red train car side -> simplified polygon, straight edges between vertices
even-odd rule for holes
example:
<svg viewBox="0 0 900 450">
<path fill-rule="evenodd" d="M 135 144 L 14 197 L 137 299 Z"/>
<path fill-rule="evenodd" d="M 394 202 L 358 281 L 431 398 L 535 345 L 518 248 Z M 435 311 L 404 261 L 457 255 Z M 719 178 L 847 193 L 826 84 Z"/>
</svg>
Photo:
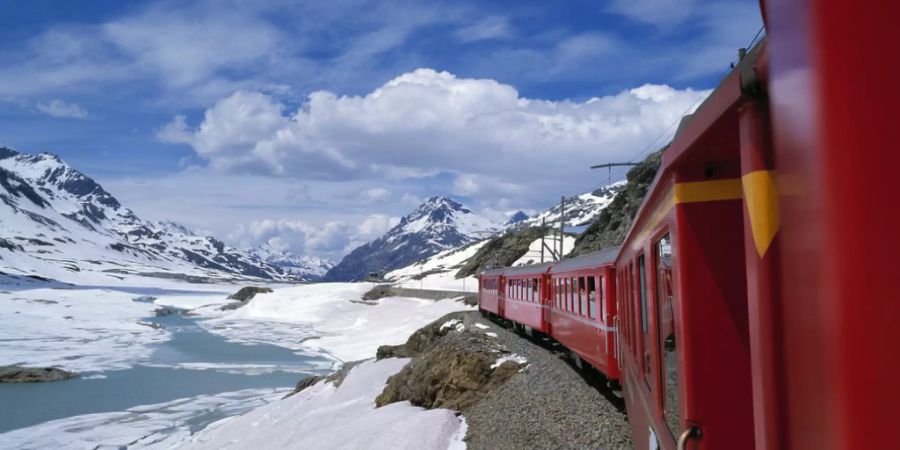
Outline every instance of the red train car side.
<svg viewBox="0 0 900 450">
<path fill-rule="evenodd" d="M 552 266 L 552 262 L 527 266 L 503 269 L 503 275 L 505 283 L 503 317 L 525 328 L 526 333 L 530 334 L 534 331 L 550 335 L 548 307 L 549 303 L 548 285 L 549 279 L 548 272 Z"/>
<path fill-rule="evenodd" d="M 551 336 L 571 350 L 579 366 L 583 360 L 602 373 L 610 380 L 619 380 L 619 371 L 616 356 L 616 329 L 615 270 L 613 265 L 619 249 L 617 247 L 565 260 L 553 265 L 550 271 L 549 310 Z"/>
<path fill-rule="evenodd" d="M 755 129 L 748 126 L 747 119 L 759 102 L 764 102 L 766 47 L 765 40 L 741 61 L 693 115 L 686 117 L 671 144 L 663 154 L 660 169 L 615 262 L 619 281 L 620 333 L 623 389 L 637 449 L 755 449 L 748 291 L 748 273 L 744 250 L 756 253 L 757 246 L 747 247 L 745 228 L 757 228 L 749 237 L 760 236 L 757 211 L 765 208 L 766 175 L 749 166 L 746 154 L 759 138 L 746 136 Z M 745 219 L 745 208 L 751 214 Z"/>
</svg>

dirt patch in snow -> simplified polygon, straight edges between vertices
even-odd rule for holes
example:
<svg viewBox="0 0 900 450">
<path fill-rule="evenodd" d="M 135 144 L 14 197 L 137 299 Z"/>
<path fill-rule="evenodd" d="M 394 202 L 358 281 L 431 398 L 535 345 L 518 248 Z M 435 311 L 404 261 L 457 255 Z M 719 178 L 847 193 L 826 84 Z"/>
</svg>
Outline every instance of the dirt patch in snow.
<svg viewBox="0 0 900 450">
<path fill-rule="evenodd" d="M 378 357 L 409 357 L 413 359 L 397 374 L 390 378 L 383 392 L 376 400 L 377 407 L 407 399 L 412 404 L 430 409 L 439 408 L 462 410 L 476 403 L 525 367 L 526 362 L 520 358 L 510 357 L 509 350 L 477 328 L 467 329 L 463 322 L 464 313 L 452 313 L 415 332 L 405 344 L 397 346 L 381 346 L 378 351 Z"/>
</svg>

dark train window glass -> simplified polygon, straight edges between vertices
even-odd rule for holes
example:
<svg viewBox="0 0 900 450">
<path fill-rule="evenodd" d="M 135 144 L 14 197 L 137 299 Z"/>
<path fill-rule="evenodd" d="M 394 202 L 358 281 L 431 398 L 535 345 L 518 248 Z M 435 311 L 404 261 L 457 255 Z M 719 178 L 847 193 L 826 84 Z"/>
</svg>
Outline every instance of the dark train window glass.
<svg viewBox="0 0 900 450">
<path fill-rule="evenodd" d="M 663 388 L 664 410 L 663 414 L 667 424 L 674 437 L 680 434 L 680 419 L 678 383 L 679 377 L 677 359 L 676 320 L 673 302 L 672 269 L 672 243 L 668 234 L 658 241 L 655 247 L 657 272 L 656 287 L 658 311 L 658 328 L 660 341 L 662 374 L 664 377 Z"/>
<path fill-rule="evenodd" d="M 535 295 L 535 302 L 540 303 L 542 299 L 541 298 L 541 280 L 539 279 L 535 279 L 534 289 Z"/>
<path fill-rule="evenodd" d="M 588 316 L 593 319 L 597 319 L 597 303 L 598 299 L 596 285 L 596 279 L 593 275 L 587 278 L 588 311 Z"/>
</svg>

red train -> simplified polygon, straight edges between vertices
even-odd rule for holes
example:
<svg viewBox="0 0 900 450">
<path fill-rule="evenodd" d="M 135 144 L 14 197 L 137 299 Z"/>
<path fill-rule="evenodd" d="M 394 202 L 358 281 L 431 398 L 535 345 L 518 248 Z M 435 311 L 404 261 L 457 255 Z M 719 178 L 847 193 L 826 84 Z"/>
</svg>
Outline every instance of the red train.
<svg viewBox="0 0 900 450">
<path fill-rule="evenodd" d="M 900 8 L 897 2 L 771 1 L 761 3 L 768 36 L 745 56 L 695 113 L 685 118 L 662 159 L 661 167 L 621 248 L 536 267 L 501 269 L 481 274 L 480 309 L 506 318 L 529 330 L 545 332 L 569 348 L 576 357 L 621 383 L 637 449 L 896 449 L 895 425 L 900 422 L 900 353 L 893 344 L 900 321 L 897 281 L 900 277 L 900 212 L 895 173 L 900 164 L 894 136 L 897 58 L 886 57 L 881 50 L 900 43 L 894 21 Z"/>
</svg>

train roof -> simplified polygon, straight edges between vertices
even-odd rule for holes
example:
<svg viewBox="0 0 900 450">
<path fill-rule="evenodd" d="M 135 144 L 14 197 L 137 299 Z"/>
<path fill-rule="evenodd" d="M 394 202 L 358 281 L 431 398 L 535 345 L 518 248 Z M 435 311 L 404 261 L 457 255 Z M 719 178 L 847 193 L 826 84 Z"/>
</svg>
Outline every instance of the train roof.
<svg viewBox="0 0 900 450">
<path fill-rule="evenodd" d="M 479 276 L 494 276 L 503 275 L 504 271 L 508 268 L 504 267 L 500 267 L 502 268 L 498 268 L 487 270 L 486 270 L 480 273 Z"/>
<path fill-rule="evenodd" d="M 550 273 L 559 273 L 588 268 L 608 265 L 612 265 L 615 261 L 619 253 L 620 247 L 616 246 L 589 253 L 578 257 L 563 260 L 555 264 L 550 271 Z"/>
<path fill-rule="evenodd" d="M 547 262 L 545 263 L 535 264 L 524 266 L 512 267 L 504 268 L 502 274 L 505 276 L 514 276 L 534 274 L 541 274 L 546 273 L 554 263 L 552 262 Z"/>
</svg>

